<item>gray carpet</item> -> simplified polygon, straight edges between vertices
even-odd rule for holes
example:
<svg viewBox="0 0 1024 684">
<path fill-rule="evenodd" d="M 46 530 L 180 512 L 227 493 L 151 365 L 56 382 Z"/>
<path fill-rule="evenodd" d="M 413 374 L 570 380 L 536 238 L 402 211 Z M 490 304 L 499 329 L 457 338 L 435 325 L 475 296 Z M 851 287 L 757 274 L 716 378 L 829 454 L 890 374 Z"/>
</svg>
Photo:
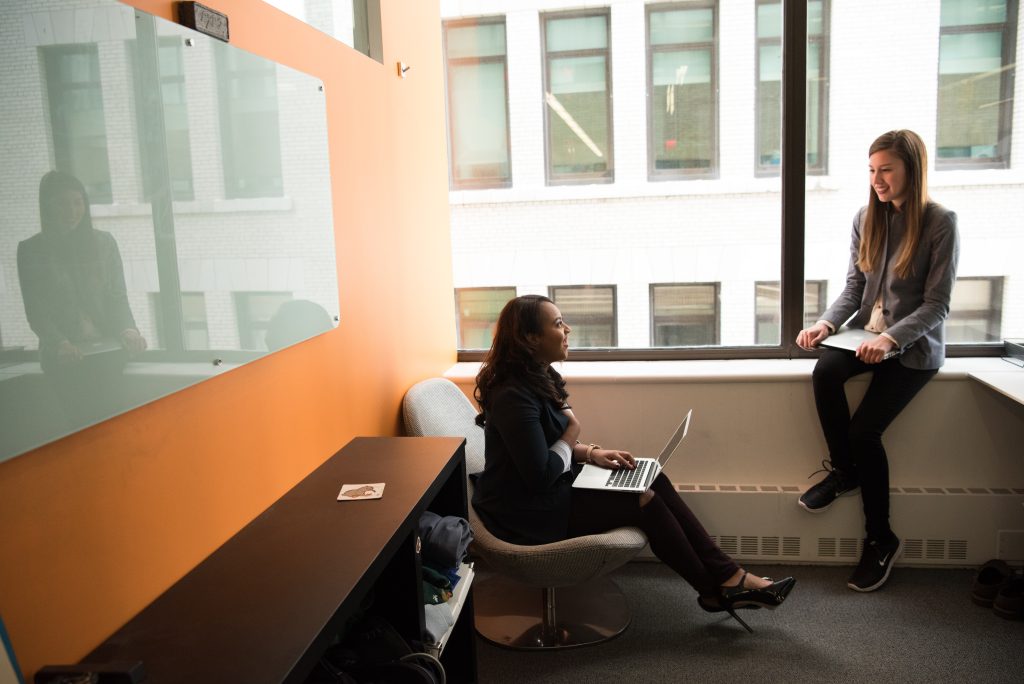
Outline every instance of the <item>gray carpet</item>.
<svg viewBox="0 0 1024 684">
<path fill-rule="evenodd" d="M 639 562 L 624 566 L 612 575 L 629 599 L 634 621 L 622 636 L 599 645 L 556 652 L 530 653 L 501 648 L 477 638 L 479 681 L 483 684 L 521 684 L 609 682 L 653 683 L 658 682 L 872 682 L 1015 682 L 1024 682 L 1024 623 L 1005 620 L 969 601 L 973 572 L 965 570 L 895 568 L 885 588 L 867 595 L 851 591 L 844 584 L 852 567 L 764 566 L 749 569 L 770 576 L 794 575 L 799 582 L 785 604 L 775 611 L 744 611 L 740 613 L 756 632 L 749 634 L 726 614 L 708 614 L 698 609 L 695 592 L 661 563 Z"/>
</svg>

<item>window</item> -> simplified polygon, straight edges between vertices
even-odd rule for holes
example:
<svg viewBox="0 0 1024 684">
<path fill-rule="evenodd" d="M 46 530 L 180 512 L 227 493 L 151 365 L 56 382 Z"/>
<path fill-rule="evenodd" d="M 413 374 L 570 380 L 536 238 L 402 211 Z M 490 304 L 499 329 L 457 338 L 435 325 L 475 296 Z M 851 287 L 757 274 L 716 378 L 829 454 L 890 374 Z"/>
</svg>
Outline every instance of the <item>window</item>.
<svg viewBox="0 0 1024 684">
<path fill-rule="evenodd" d="M 616 287 L 609 285 L 595 286 L 557 286 L 549 288 L 549 295 L 561 312 L 564 320 L 572 329 L 570 345 L 576 347 L 617 347 L 616 304 Z"/>
<path fill-rule="evenodd" d="M 713 177 L 717 174 L 717 90 L 716 21 L 717 5 L 713 2 L 688 2 L 669 5 L 656 5 L 647 7 L 648 55 L 648 144 L 649 174 L 650 178 Z"/>
<path fill-rule="evenodd" d="M 719 283 L 689 283 L 685 284 L 654 284 L 650 285 L 651 311 L 651 334 L 652 346 L 661 347 L 701 346 L 719 344 Z"/>
<path fill-rule="evenodd" d="M 781 3 L 777 0 L 759 0 L 757 7 L 757 106 L 756 121 L 757 148 L 756 175 L 778 175 L 781 162 L 782 103 L 781 98 L 782 72 L 782 26 Z M 828 28 L 827 0 L 809 0 L 807 7 L 807 45 L 806 172 L 811 175 L 826 173 L 827 117 Z"/>
<path fill-rule="evenodd" d="M 755 282 L 755 313 L 756 319 L 755 344 L 763 344 L 776 345 L 780 343 L 780 285 L 778 281 Z M 819 320 L 827 305 L 827 281 L 805 281 L 803 326 L 808 327 Z"/>
<path fill-rule="evenodd" d="M 173 200 L 192 200 L 194 195 L 190 141 L 187 112 L 184 67 L 182 57 L 182 37 L 159 38 L 157 65 L 159 72 L 159 89 L 163 110 L 164 131 L 166 139 L 167 167 Z M 140 149 L 140 155 L 146 155 L 147 123 L 137 103 L 136 112 Z M 148 164 L 142 163 L 143 192 L 146 199 L 150 197 L 154 183 Z M 136 78 L 136 101 L 140 103 L 146 86 L 135 62 Z"/>
<path fill-rule="evenodd" d="M 221 144 L 224 168 L 225 194 L 227 198 L 283 197 L 276 69 L 272 62 L 239 50 L 218 50 L 217 55 L 221 103 Z"/>
<path fill-rule="evenodd" d="M 108 156 L 106 126 L 104 112 L 97 44 L 57 45 L 42 48 L 56 168 L 77 177 L 85 187 L 91 203 L 112 203 L 111 177 Z"/>
<path fill-rule="evenodd" d="M 1017 0 L 942 0 L 940 24 L 937 146 L 937 167 L 1009 168 L 1016 37 Z"/>
<path fill-rule="evenodd" d="M 966 277 L 958 278 L 952 293 L 949 316 L 946 323 L 946 343 L 964 343 L 997 342 L 1002 340 L 1001 330 L 1004 277 Z"/>
<path fill-rule="evenodd" d="M 457 318 L 459 349 L 489 349 L 493 339 L 493 332 L 501 310 L 508 301 L 516 296 L 516 289 L 512 287 L 497 287 L 493 288 L 463 288 L 455 290 L 455 299 Z"/>
<path fill-rule="evenodd" d="M 184 349 L 189 350 L 204 350 L 210 348 L 205 300 L 205 294 L 201 292 L 182 292 L 181 297 L 182 326 L 184 335 Z M 156 347 L 167 348 L 165 325 L 160 304 L 160 293 L 152 293 L 151 299 L 157 330 L 157 336 Z"/>
<path fill-rule="evenodd" d="M 612 149 L 612 126 L 609 51 L 609 12 L 605 10 L 600 12 L 542 15 L 542 32 L 544 51 L 544 108 L 546 124 L 547 182 L 551 184 L 582 182 L 610 182 L 613 178 Z"/>
<path fill-rule="evenodd" d="M 278 309 L 280 305 L 292 299 L 292 294 L 287 292 L 236 292 L 235 297 L 236 312 L 239 334 L 240 349 L 264 351 L 268 349 L 265 339 L 269 322 Z"/>
<path fill-rule="evenodd" d="M 452 189 L 507 187 L 511 185 L 505 21 L 500 19 L 453 21 L 444 23 L 444 36 L 447 73 L 450 179 Z"/>
</svg>

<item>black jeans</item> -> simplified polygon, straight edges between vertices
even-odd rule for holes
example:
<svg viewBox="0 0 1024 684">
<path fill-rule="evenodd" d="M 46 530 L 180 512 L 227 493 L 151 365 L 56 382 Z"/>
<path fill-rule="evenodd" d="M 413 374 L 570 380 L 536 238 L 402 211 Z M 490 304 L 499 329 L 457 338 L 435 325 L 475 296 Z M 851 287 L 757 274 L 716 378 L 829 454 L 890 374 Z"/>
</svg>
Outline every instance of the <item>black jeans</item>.
<svg viewBox="0 0 1024 684">
<path fill-rule="evenodd" d="M 639 507 L 639 495 L 595 490 L 573 489 L 569 527 L 569 537 L 601 533 L 617 527 L 630 526 L 638 527 L 644 531 L 654 554 L 698 591 L 701 595 L 710 596 L 716 595 L 721 584 L 727 580 L 739 569 L 738 565 L 715 544 L 697 518 L 680 497 L 663 472 L 653 482 L 651 488 L 655 495 L 645 507 Z"/>
<path fill-rule="evenodd" d="M 881 438 L 883 433 L 900 412 L 936 373 L 937 369 L 918 370 L 904 367 L 896 356 L 873 366 L 862 362 L 851 352 L 825 348 L 815 367 L 812 378 L 816 406 L 833 467 L 856 477 L 860 482 L 867 538 L 883 542 L 888 541 L 894 536 L 889 525 L 889 477 L 887 456 Z M 844 386 L 847 379 L 866 372 L 873 372 L 869 387 L 860 404 L 851 417 Z"/>
</svg>

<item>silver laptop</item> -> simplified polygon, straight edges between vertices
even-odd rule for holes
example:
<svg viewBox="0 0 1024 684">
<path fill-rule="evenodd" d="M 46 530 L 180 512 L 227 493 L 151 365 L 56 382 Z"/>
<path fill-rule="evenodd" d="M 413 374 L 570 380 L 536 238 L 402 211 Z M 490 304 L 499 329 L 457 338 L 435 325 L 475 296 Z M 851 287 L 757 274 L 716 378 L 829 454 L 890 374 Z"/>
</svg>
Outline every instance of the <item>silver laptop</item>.
<svg viewBox="0 0 1024 684">
<path fill-rule="evenodd" d="M 585 465 L 572 485 L 576 488 L 635 493 L 646 491 L 657 476 L 662 470 L 687 433 L 692 413 L 692 408 L 686 415 L 664 447 L 657 459 L 647 458 L 635 458 L 636 468 L 632 470 L 626 469 L 610 469 L 591 464 Z"/>
<path fill-rule="evenodd" d="M 853 328 L 841 327 L 838 332 L 825 338 L 820 344 L 827 347 L 846 350 L 855 352 L 862 343 L 877 338 L 879 334 L 859 328 Z M 883 360 L 886 360 L 900 354 L 900 350 L 895 349 L 884 355 Z"/>
</svg>

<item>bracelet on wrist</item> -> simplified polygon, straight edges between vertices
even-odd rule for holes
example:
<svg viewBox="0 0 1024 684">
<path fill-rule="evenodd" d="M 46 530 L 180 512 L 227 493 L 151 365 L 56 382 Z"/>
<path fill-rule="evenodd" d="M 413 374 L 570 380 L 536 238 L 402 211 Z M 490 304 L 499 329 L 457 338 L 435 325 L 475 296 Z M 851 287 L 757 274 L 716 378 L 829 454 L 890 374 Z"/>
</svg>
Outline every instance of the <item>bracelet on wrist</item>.
<svg viewBox="0 0 1024 684">
<path fill-rule="evenodd" d="M 591 464 L 593 463 L 592 456 L 595 449 L 601 448 L 600 445 L 589 443 L 587 450 L 585 460 L 586 463 Z"/>
</svg>

